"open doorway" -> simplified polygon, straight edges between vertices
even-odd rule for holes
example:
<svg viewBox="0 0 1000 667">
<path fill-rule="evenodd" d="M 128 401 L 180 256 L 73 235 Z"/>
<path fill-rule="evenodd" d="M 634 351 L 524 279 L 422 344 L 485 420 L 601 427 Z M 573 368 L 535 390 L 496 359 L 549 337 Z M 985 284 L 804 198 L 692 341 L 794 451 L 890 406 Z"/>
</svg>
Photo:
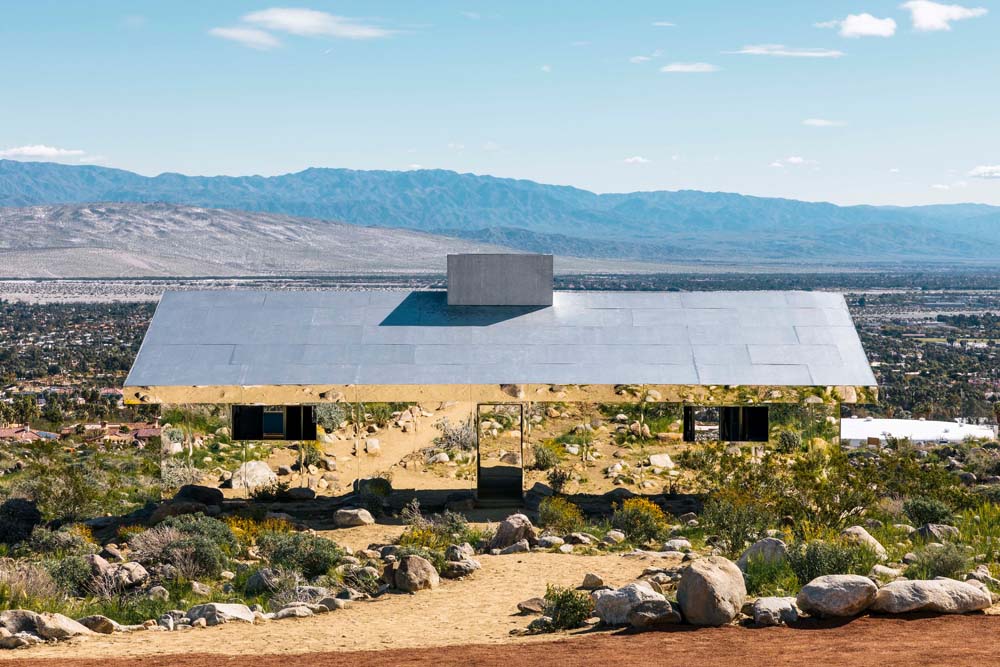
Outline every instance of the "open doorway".
<svg viewBox="0 0 1000 667">
<path fill-rule="evenodd" d="M 523 500 L 523 447 L 524 429 L 523 408 L 522 404 L 479 404 L 477 408 L 477 436 L 478 454 L 477 499 L 481 504 L 494 505 L 520 505 Z"/>
</svg>

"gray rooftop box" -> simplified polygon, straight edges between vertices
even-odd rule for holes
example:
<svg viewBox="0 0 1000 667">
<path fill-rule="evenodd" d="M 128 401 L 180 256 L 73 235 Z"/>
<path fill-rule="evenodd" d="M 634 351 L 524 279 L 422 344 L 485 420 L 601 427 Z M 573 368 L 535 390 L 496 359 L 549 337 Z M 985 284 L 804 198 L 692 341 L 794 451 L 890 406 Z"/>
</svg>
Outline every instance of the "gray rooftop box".
<svg viewBox="0 0 1000 667">
<path fill-rule="evenodd" d="M 449 306 L 551 306 L 553 302 L 553 256 L 540 254 L 449 254 L 447 258 L 447 302 Z"/>
</svg>

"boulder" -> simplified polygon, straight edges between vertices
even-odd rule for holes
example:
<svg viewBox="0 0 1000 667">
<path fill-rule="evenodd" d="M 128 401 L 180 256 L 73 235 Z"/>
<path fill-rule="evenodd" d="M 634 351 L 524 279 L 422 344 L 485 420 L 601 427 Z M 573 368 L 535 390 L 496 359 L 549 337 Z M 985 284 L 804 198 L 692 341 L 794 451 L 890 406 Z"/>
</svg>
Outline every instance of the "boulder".
<svg viewBox="0 0 1000 667">
<path fill-rule="evenodd" d="M 664 602 L 666 598 L 661 594 L 657 592 L 646 582 L 641 581 L 631 583 L 616 590 L 602 589 L 593 592 L 592 597 L 595 602 L 595 613 L 605 625 L 626 625 L 629 621 L 629 613 L 643 602 L 651 600 Z"/>
<path fill-rule="evenodd" d="M 186 614 L 193 622 L 202 618 L 207 626 L 213 626 L 230 622 L 240 622 L 253 623 L 255 619 L 254 613 L 246 605 L 240 604 L 218 603 L 208 603 L 192 607 Z"/>
<path fill-rule="evenodd" d="M 92 615 L 81 618 L 76 621 L 96 634 L 111 634 L 117 631 L 121 631 L 121 626 L 115 621 L 105 616 L 99 615 Z"/>
<path fill-rule="evenodd" d="M 224 498 L 223 492 L 217 488 L 189 484 L 181 487 L 173 498 L 173 502 L 187 501 L 216 506 L 222 505 Z"/>
<path fill-rule="evenodd" d="M 710 556 L 692 561 L 690 565 L 681 572 L 681 578 L 677 590 L 677 599 L 685 620 L 693 625 L 706 626 L 720 626 L 732 622 L 740 612 L 746 597 L 746 588 L 742 571 L 732 562 L 720 556 Z"/>
<path fill-rule="evenodd" d="M 683 552 L 690 551 L 692 547 L 690 541 L 685 538 L 673 538 L 665 542 L 663 548 L 664 551 L 674 551 Z"/>
<path fill-rule="evenodd" d="M 307 487 L 295 487 L 288 490 L 286 493 L 288 499 L 296 501 L 302 501 L 311 500 L 316 497 L 316 491 Z"/>
<path fill-rule="evenodd" d="M 530 552 L 531 548 L 527 539 L 522 539 L 507 547 L 499 550 L 498 555 L 508 555 L 518 553 L 523 553 Z"/>
<path fill-rule="evenodd" d="M 792 597 L 762 597 L 753 602 L 752 613 L 755 624 L 762 627 L 771 626 L 776 626 L 794 622 L 798 620 L 798 609 L 796 605 L 796 599 Z"/>
<path fill-rule="evenodd" d="M 855 525 L 844 529 L 841 534 L 844 539 L 849 542 L 855 544 L 865 546 L 872 550 L 879 560 L 885 560 L 888 556 L 887 552 L 883 545 L 876 540 L 864 527 Z"/>
<path fill-rule="evenodd" d="M 115 580 L 120 585 L 126 588 L 131 588 L 142 584 L 149 580 L 149 573 L 142 565 L 137 562 L 129 562 L 110 565 L 107 574 Z"/>
<path fill-rule="evenodd" d="M 312 616 L 314 615 L 313 611 L 307 606 L 301 604 L 286 606 L 274 614 L 274 620 L 279 620 L 289 618 L 302 618 Z"/>
<path fill-rule="evenodd" d="M 627 615 L 627 621 L 629 625 L 637 629 L 652 630 L 675 625 L 682 622 L 682 616 L 678 608 L 667 600 L 646 600 L 633 608 Z"/>
<path fill-rule="evenodd" d="M 472 558 L 468 558 L 458 561 L 454 561 L 450 560 L 446 562 L 441 572 L 441 576 L 450 579 L 456 579 L 471 575 L 475 571 L 481 568 L 480 562 Z"/>
<path fill-rule="evenodd" d="M 796 603 L 800 610 L 813 615 L 824 617 L 850 617 L 863 613 L 874 601 L 878 591 L 877 587 L 869 578 L 858 575 L 825 575 L 811 581 L 801 589 L 796 599 Z"/>
<path fill-rule="evenodd" d="M 95 554 L 90 554 L 83 557 L 90 567 L 91 575 L 96 578 L 106 576 L 109 572 L 112 566 L 106 559 L 99 555 Z"/>
<path fill-rule="evenodd" d="M 668 453 L 660 453 L 658 454 L 649 455 L 649 466 L 656 468 L 660 468 L 670 470 L 676 467 Z"/>
<path fill-rule="evenodd" d="M 407 555 L 401 559 L 395 571 L 394 582 L 397 589 L 407 592 L 415 592 L 420 590 L 437 588 L 441 582 L 438 573 L 430 562 L 418 555 Z"/>
<path fill-rule="evenodd" d="M 458 562 L 466 559 L 471 558 L 475 555 L 475 551 L 471 545 L 467 543 L 464 543 L 460 545 L 449 545 L 445 552 L 445 559 L 448 561 L 453 561 Z"/>
<path fill-rule="evenodd" d="M 519 612 L 526 615 L 535 614 L 541 614 L 545 611 L 546 603 L 544 599 L 540 597 L 534 597 L 518 603 L 517 607 Z"/>
<path fill-rule="evenodd" d="M 517 513 L 509 516 L 499 524 L 495 533 L 487 548 L 490 550 L 495 549 L 504 549 L 522 540 L 526 540 L 531 547 L 537 544 L 537 537 L 535 529 L 528 517 L 523 514 Z"/>
<path fill-rule="evenodd" d="M 565 540 L 561 537 L 557 536 L 543 536 L 538 539 L 538 547 L 546 549 L 551 548 L 559 547 L 565 544 Z"/>
<path fill-rule="evenodd" d="M 368 510 L 360 508 L 354 509 L 343 509 L 337 510 L 334 516 L 334 523 L 339 528 L 353 527 L 374 524 L 375 520 Z"/>
<path fill-rule="evenodd" d="M 277 476 L 264 461 L 248 461 L 243 464 L 233 473 L 231 481 L 233 488 L 251 490 L 272 484 L 277 480 Z"/>
<path fill-rule="evenodd" d="M 73 619 L 57 613 L 40 613 L 28 610 L 15 609 L 0 612 L 0 628 L 4 628 L 11 636 L 24 635 L 32 635 L 43 640 L 61 640 L 77 636 L 94 634 L 91 630 Z"/>
<path fill-rule="evenodd" d="M 942 578 L 933 580 L 901 580 L 892 582 L 879 589 L 871 609 L 878 612 L 893 614 L 913 612 L 931 612 L 949 614 L 959 614 L 982 610 L 991 606 L 992 602 L 990 593 L 965 582 Z"/>
<path fill-rule="evenodd" d="M 587 590 L 593 590 L 607 587 L 602 577 L 594 573 L 587 573 L 584 577 L 581 588 Z"/>
<path fill-rule="evenodd" d="M 958 528 L 944 524 L 936 524 L 930 523 L 923 525 L 915 531 L 915 535 L 924 540 L 941 542 L 952 541 L 958 539 L 960 534 Z"/>
<path fill-rule="evenodd" d="M 748 548 L 739 558 L 736 565 L 742 570 L 746 570 L 748 564 L 750 560 L 772 563 L 779 563 L 785 559 L 787 552 L 787 546 L 784 541 L 773 537 L 769 537 L 757 541 Z"/>
</svg>

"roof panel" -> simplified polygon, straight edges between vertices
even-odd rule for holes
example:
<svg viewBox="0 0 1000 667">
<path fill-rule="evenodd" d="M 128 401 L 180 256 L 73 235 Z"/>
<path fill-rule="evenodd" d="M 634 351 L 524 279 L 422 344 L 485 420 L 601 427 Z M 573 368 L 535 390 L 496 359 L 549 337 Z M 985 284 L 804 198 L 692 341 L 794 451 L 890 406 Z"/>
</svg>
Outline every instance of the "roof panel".
<svg viewBox="0 0 1000 667">
<path fill-rule="evenodd" d="M 874 379 L 842 295 L 813 292 L 556 292 L 553 306 L 448 307 L 445 292 L 306 291 L 302 292 L 210 291 L 164 294 L 126 384 L 136 386 L 255 384 L 494 384 L 498 383 L 643 384 L 874 385 Z"/>
</svg>

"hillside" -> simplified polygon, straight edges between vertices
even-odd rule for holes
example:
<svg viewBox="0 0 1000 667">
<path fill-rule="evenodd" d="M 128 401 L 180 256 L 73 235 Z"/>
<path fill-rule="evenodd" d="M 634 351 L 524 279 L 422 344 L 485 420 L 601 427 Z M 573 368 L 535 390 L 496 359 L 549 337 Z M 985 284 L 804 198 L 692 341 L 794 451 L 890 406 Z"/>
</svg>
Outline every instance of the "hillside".
<svg viewBox="0 0 1000 667">
<path fill-rule="evenodd" d="M 124 202 L 165 202 L 195 206 L 262 212 L 340 221 L 356 225 L 419 230 L 521 249 L 599 258 L 653 261 L 768 262 L 849 264 L 995 262 L 1000 253 L 1000 207 L 968 205 L 909 207 L 838 206 L 831 204 L 693 191 L 665 191 L 599 195 L 582 189 L 439 170 L 394 172 L 315 168 L 275 177 L 198 177 L 167 173 L 152 178 L 110 168 L 0 160 L 0 206 L 12 207 L 101 201 Z"/>
</svg>

